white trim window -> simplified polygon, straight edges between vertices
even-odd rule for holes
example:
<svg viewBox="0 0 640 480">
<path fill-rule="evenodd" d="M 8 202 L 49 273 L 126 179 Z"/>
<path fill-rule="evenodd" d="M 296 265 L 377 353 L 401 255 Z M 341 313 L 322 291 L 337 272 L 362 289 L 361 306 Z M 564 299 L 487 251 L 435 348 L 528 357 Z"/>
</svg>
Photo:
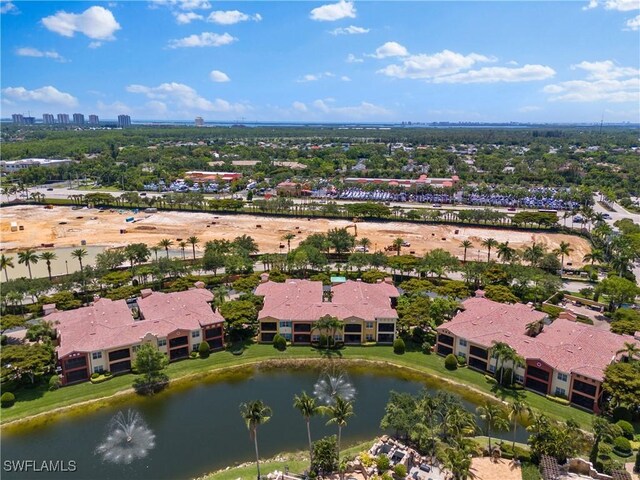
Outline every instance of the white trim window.
<svg viewBox="0 0 640 480">
<path fill-rule="evenodd" d="M 462 338 L 460 338 L 459 341 L 459 345 L 462 346 L 466 347 L 467 345 L 467 340 Z"/>
<path fill-rule="evenodd" d="M 560 372 L 558 372 L 557 375 L 557 379 L 562 381 L 565 382 L 566 382 L 568 378 L 567 374 Z"/>
<path fill-rule="evenodd" d="M 165 338 L 161 339 L 158 339 L 157 341 L 157 345 L 158 347 L 162 347 L 167 345 L 167 339 Z"/>
<path fill-rule="evenodd" d="M 100 351 L 96 351 L 98 352 L 92 352 L 92 358 L 93 360 L 97 360 L 102 358 L 102 352 Z"/>
</svg>

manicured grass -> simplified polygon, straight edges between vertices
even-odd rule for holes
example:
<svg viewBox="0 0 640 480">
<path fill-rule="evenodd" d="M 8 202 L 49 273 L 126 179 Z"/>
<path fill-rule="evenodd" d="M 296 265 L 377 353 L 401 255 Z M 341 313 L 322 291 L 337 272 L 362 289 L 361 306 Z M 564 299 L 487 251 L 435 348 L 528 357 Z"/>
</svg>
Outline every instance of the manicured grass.
<svg viewBox="0 0 640 480">
<path fill-rule="evenodd" d="M 270 345 L 255 344 L 248 347 L 240 357 L 227 351 L 215 352 L 207 359 L 186 360 L 170 364 L 166 371 L 171 379 L 190 377 L 179 383 L 186 386 L 208 379 L 216 378 L 218 370 L 228 367 L 262 363 L 269 360 L 332 359 L 364 360 L 406 367 L 413 373 L 412 379 L 430 381 L 436 387 L 442 387 L 442 379 L 463 384 L 458 386 L 450 384 L 446 387 L 472 400 L 483 402 L 484 398 L 478 391 L 506 401 L 520 398 L 536 409 L 544 412 L 551 417 L 561 420 L 572 418 L 584 429 L 590 429 L 592 414 L 571 407 L 558 404 L 531 392 L 520 390 L 510 390 L 488 383 L 482 374 L 467 368 L 450 371 L 445 369 L 442 357 L 410 351 L 402 355 L 395 355 L 391 346 L 364 346 L 346 347 L 340 350 L 327 352 L 308 347 L 289 347 L 285 352 L 279 352 Z M 14 406 L 0 411 L 1 424 L 58 408 L 93 400 L 104 399 L 95 405 L 83 405 L 80 410 L 95 409 L 106 404 L 112 404 L 116 400 L 103 398 L 130 389 L 134 376 L 127 374 L 99 384 L 87 382 L 53 391 L 46 390 L 46 386 L 14 392 L 17 400 Z M 131 397 L 122 396 L 122 401 L 129 401 Z M 476 391 L 469 389 L 465 385 L 473 387 Z"/>
</svg>

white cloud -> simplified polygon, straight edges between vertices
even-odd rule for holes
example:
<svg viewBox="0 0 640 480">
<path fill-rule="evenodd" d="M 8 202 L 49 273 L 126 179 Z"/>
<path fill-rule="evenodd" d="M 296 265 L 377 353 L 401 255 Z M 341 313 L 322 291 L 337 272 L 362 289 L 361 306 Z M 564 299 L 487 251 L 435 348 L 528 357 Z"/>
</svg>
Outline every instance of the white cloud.
<svg viewBox="0 0 640 480">
<path fill-rule="evenodd" d="M 20 12 L 16 6 L 12 1 L 7 1 L 3 0 L 0 4 L 0 14 L 5 14 L 9 13 L 12 14 L 16 14 L 20 13 Z"/>
<path fill-rule="evenodd" d="M 31 57 L 42 58 L 50 58 L 62 62 L 66 61 L 62 56 L 55 51 L 42 51 L 38 49 L 29 47 L 24 47 L 16 49 L 16 54 L 19 56 Z"/>
<path fill-rule="evenodd" d="M 210 46 L 217 47 L 229 44 L 237 40 L 238 39 L 227 33 L 220 34 L 209 32 L 204 32 L 199 35 L 195 34 L 179 39 L 170 40 L 169 44 L 169 48 L 194 47 L 208 47 Z"/>
<path fill-rule="evenodd" d="M 150 8 L 155 8 L 158 6 L 163 6 L 174 7 L 178 8 L 182 10 L 188 10 L 211 9 L 211 3 L 207 0 L 151 0 Z"/>
<path fill-rule="evenodd" d="M 306 107 L 305 103 L 297 101 L 295 101 L 292 103 L 292 107 L 297 111 L 302 112 L 307 112 L 308 110 L 307 105 Z"/>
<path fill-rule="evenodd" d="M 32 101 L 50 104 L 55 104 L 69 107 L 78 106 L 78 99 L 68 93 L 62 92 L 52 86 L 45 86 L 40 88 L 32 90 L 28 90 L 23 87 L 8 87 L 3 89 L 2 93 L 7 99 L 15 101 Z"/>
<path fill-rule="evenodd" d="M 518 108 L 518 111 L 522 113 L 528 113 L 542 110 L 543 109 L 539 106 L 529 105 L 527 106 L 525 106 Z"/>
<path fill-rule="evenodd" d="M 244 13 L 237 10 L 232 10 L 230 11 L 215 11 L 210 14 L 207 19 L 208 22 L 224 25 L 230 25 L 249 20 L 260 21 L 262 20 L 262 16 L 258 14 L 252 16 Z"/>
<path fill-rule="evenodd" d="M 400 56 L 401 57 L 409 55 L 407 49 L 402 45 L 394 41 L 390 41 L 377 48 L 374 54 L 369 56 L 381 59 L 383 58 Z"/>
<path fill-rule="evenodd" d="M 318 21 L 334 21 L 346 18 L 356 18 L 356 10 L 354 4 L 350 1 L 341 0 L 337 3 L 324 5 L 313 9 L 310 13 L 310 19 Z"/>
<path fill-rule="evenodd" d="M 361 63 L 365 61 L 361 58 L 355 56 L 354 54 L 350 53 L 347 57 L 345 61 L 348 63 Z"/>
<path fill-rule="evenodd" d="M 542 80 L 550 78 L 554 76 L 556 72 L 550 67 L 542 65 L 525 65 L 518 68 L 500 67 L 484 67 L 477 70 L 470 70 L 452 75 L 442 76 L 438 76 L 434 79 L 434 83 L 493 83 L 504 82 L 511 83 L 518 82 Z"/>
<path fill-rule="evenodd" d="M 156 87 L 151 87 L 133 84 L 126 87 L 127 92 L 131 93 L 142 94 L 152 100 L 161 100 L 170 107 L 174 106 L 181 109 L 210 112 L 230 112 L 241 113 L 247 110 L 249 106 L 242 104 L 233 104 L 223 99 L 217 98 L 212 101 L 200 96 L 195 89 L 187 85 L 175 82 L 161 84 Z"/>
<path fill-rule="evenodd" d="M 611 60 L 596 62 L 590 62 L 584 61 L 571 67 L 575 70 L 581 70 L 587 73 L 585 79 L 567 81 L 545 86 L 543 92 L 549 94 L 549 101 L 574 102 L 587 102 L 602 101 L 614 103 L 635 102 L 640 102 L 640 70 L 629 67 L 618 67 Z"/>
<path fill-rule="evenodd" d="M 336 75 L 331 72 L 325 71 L 327 72 L 323 72 L 314 74 L 308 74 L 304 75 L 297 80 L 298 83 L 312 82 L 317 81 L 323 78 L 327 78 L 336 77 L 334 76 Z"/>
<path fill-rule="evenodd" d="M 230 80 L 229 76 L 225 73 L 221 71 L 217 70 L 212 70 L 209 75 L 211 80 L 214 82 L 220 83 L 229 82 Z"/>
<path fill-rule="evenodd" d="M 337 28 L 328 32 L 334 35 L 346 35 L 363 34 L 368 33 L 371 29 L 351 25 L 347 27 L 341 28 Z"/>
<path fill-rule="evenodd" d="M 89 43 L 88 47 L 92 49 L 95 49 L 101 47 L 103 44 L 103 42 L 97 41 L 93 41 Z"/>
<path fill-rule="evenodd" d="M 640 2 L 637 0 L 606 0 L 604 3 L 604 8 L 608 10 L 627 11 L 640 10 Z"/>
<path fill-rule="evenodd" d="M 596 8 L 598 5 L 598 0 L 590 0 L 588 4 L 582 8 L 584 9 L 582 10 L 588 10 Z"/>
<path fill-rule="evenodd" d="M 327 99 L 323 100 L 319 99 L 312 102 L 312 106 L 318 111 L 334 118 L 360 119 L 365 118 L 376 118 L 388 116 L 392 113 L 385 108 L 368 102 L 362 102 L 358 105 L 352 106 L 334 106 L 332 99 Z"/>
<path fill-rule="evenodd" d="M 153 100 L 146 103 L 145 106 L 145 111 L 155 116 L 161 116 L 166 114 L 168 110 L 167 105 L 163 102 L 157 100 Z"/>
<path fill-rule="evenodd" d="M 116 101 L 110 104 L 98 100 L 96 103 L 96 107 L 100 112 L 104 113 L 108 113 L 113 115 L 126 114 L 132 114 L 134 110 L 127 105 L 120 101 Z"/>
<path fill-rule="evenodd" d="M 352 79 L 348 76 L 345 75 L 340 77 L 340 79 L 343 81 L 350 82 L 351 80 Z"/>
<path fill-rule="evenodd" d="M 174 15 L 178 24 L 183 25 L 188 24 L 195 20 L 203 20 L 204 18 L 203 16 L 194 12 L 175 12 Z"/>
<path fill-rule="evenodd" d="M 64 11 L 59 11 L 54 15 L 43 18 L 41 23 L 49 30 L 66 37 L 73 37 L 76 32 L 81 33 L 92 39 L 103 40 L 110 40 L 114 39 L 114 33 L 121 28 L 121 27 L 114 17 L 111 11 L 99 6 L 94 6 L 89 8 L 80 14 L 68 13 Z"/>
<path fill-rule="evenodd" d="M 628 20 L 627 21 L 625 25 L 627 30 L 636 31 L 640 29 L 640 15 L 637 15 L 637 16 Z"/>
<path fill-rule="evenodd" d="M 412 55 L 404 58 L 401 64 L 390 64 L 377 72 L 391 77 L 400 78 L 421 79 L 430 80 L 439 77 L 456 74 L 469 69 L 477 63 L 481 63 L 493 61 L 495 59 L 474 53 L 465 55 L 448 50 L 444 50 L 434 54 L 422 54 Z"/>
</svg>

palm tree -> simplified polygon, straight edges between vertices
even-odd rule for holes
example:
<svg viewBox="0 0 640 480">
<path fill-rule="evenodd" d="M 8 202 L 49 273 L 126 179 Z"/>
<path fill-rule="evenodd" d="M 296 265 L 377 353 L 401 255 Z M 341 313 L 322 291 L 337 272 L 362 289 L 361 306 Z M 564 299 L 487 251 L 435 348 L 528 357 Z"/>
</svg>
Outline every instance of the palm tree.
<svg viewBox="0 0 640 480">
<path fill-rule="evenodd" d="M 32 280 L 31 264 L 37 264 L 39 258 L 34 249 L 27 249 L 21 252 L 18 252 L 18 264 L 24 264 L 27 266 L 30 278 Z"/>
<path fill-rule="evenodd" d="M 289 254 L 291 250 L 291 241 L 296 235 L 290 232 L 281 237 L 283 238 L 281 239 L 287 241 L 288 251 Z"/>
<path fill-rule="evenodd" d="M 4 270 L 5 276 L 7 282 L 9 281 L 8 276 L 7 268 L 14 268 L 13 259 L 13 257 L 9 257 L 4 255 L 5 254 L 1 254 L 0 257 L 0 269 Z"/>
<path fill-rule="evenodd" d="M 313 451 L 310 428 L 310 418 L 319 413 L 320 409 L 316 402 L 315 398 L 310 396 L 303 391 L 301 396 L 295 395 L 293 405 L 301 414 L 305 420 L 306 424 L 310 453 L 310 459 L 312 460 Z"/>
<path fill-rule="evenodd" d="M 487 262 L 491 261 L 490 260 L 491 249 L 498 246 L 499 242 L 493 238 L 487 238 L 481 242 L 481 246 L 486 247 L 488 250 Z"/>
<path fill-rule="evenodd" d="M 493 346 L 490 349 L 490 354 L 496 358 L 496 370 L 501 369 L 499 382 L 501 386 L 503 382 L 504 367 L 503 369 L 505 359 L 509 361 L 515 352 L 507 343 L 501 342 L 494 342 Z"/>
<path fill-rule="evenodd" d="M 632 362 L 636 356 L 640 358 L 640 348 L 634 343 L 628 342 L 624 342 L 624 347 L 616 352 L 616 354 L 623 354 L 623 356 L 627 358 L 627 361 Z"/>
<path fill-rule="evenodd" d="M 159 242 L 158 246 L 165 249 L 167 259 L 168 257 L 169 259 L 169 251 L 168 253 L 169 247 L 171 247 L 173 245 L 173 241 L 169 239 L 163 239 Z"/>
<path fill-rule="evenodd" d="M 516 435 L 518 419 L 522 417 L 528 410 L 527 405 L 523 402 L 519 400 L 515 400 L 514 402 L 509 404 L 508 409 L 508 417 L 513 423 L 513 436 L 512 451 L 515 450 Z"/>
<path fill-rule="evenodd" d="M 41 253 L 39 258 L 45 262 L 47 266 L 48 273 L 49 279 L 50 281 L 52 279 L 51 266 L 51 261 L 57 259 L 57 255 L 52 251 L 46 251 L 46 252 Z"/>
<path fill-rule="evenodd" d="M 338 330 L 344 327 L 344 323 L 336 317 L 328 315 L 325 316 L 317 320 L 314 324 L 313 329 L 322 332 L 326 332 L 327 342 L 326 346 L 328 351 L 335 338 L 335 335 Z"/>
<path fill-rule="evenodd" d="M 556 255 L 560 255 L 561 257 L 561 275 L 562 275 L 564 268 L 564 263 L 565 255 L 570 255 L 570 253 L 574 250 L 569 246 L 571 245 L 567 242 L 562 241 L 559 246 L 554 252 Z"/>
<path fill-rule="evenodd" d="M 262 400 L 257 400 L 246 403 L 242 403 L 240 406 L 241 415 L 245 422 L 246 426 L 250 433 L 250 438 L 253 438 L 255 447 L 257 470 L 257 478 L 260 480 L 261 476 L 260 472 L 259 455 L 257 435 L 257 428 L 261 425 L 268 422 L 271 418 L 272 412 L 271 408 L 264 404 Z"/>
<path fill-rule="evenodd" d="M 509 246 L 509 241 L 505 242 L 501 243 L 497 246 L 497 256 L 504 262 L 511 262 L 515 257 L 516 250 Z"/>
<path fill-rule="evenodd" d="M 183 241 L 180 241 L 179 244 L 178 244 L 181 249 L 182 255 L 183 260 L 185 260 L 185 250 L 187 243 Z"/>
<path fill-rule="evenodd" d="M 531 266 L 536 267 L 540 261 L 544 257 L 545 251 L 544 246 L 534 241 L 529 247 L 526 247 L 523 253 L 523 259 L 530 262 Z"/>
<path fill-rule="evenodd" d="M 371 245 L 371 240 L 365 237 L 361 238 L 362 239 L 357 240 L 357 244 L 361 247 L 364 252 L 367 252 L 369 249 Z"/>
<path fill-rule="evenodd" d="M 187 239 L 187 243 L 191 244 L 192 248 L 193 256 L 194 261 L 196 257 L 195 253 L 195 249 L 196 245 L 200 242 L 200 239 L 196 236 L 192 236 Z"/>
<path fill-rule="evenodd" d="M 469 240 L 465 240 L 460 243 L 460 247 L 464 248 L 463 263 L 466 263 L 467 251 L 468 249 L 473 247 L 473 243 Z"/>
<path fill-rule="evenodd" d="M 600 263 L 604 261 L 604 253 L 602 250 L 593 248 L 590 253 L 586 254 L 583 258 L 583 262 L 590 262 L 591 266 L 593 266 L 595 262 L 596 262 Z"/>
<path fill-rule="evenodd" d="M 397 253 L 398 257 L 401 253 L 401 249 L 405 242 L 404 241 L 402 238 L 399 237 L 394 240 L 393 240 L 392 244 Z"/>
<path fill-rule="evenodd" d="M 83 273 L 83 264 L 82 259 L 88 255 L 88 253 L 86 249 L 82 248 L 74 250 L 71 253 L 71 257 L 79 259 L 78 260 L 80 265 L 81 273 Z"/>
<path fill-rule="evenodd" d="M 160 247 L 156 245 L 152 246 L 151 245 L 150 249 L 154 254 L 155 260 L 157 263 L 158 259 L 158 253 L 160 249 Z"/>
<path fill-rule="evenodd" d="M 485 404 L 477 407 L 476 411 L 479 417 L 486 422 L 489 451 L 491 451 L 491 433 L 493 427 L 503 426 L 503 422 L 499 421 L 500 418 L 504 419 L 503 412 L 497 405 L 487 402 Z"/>
<path fill-rule="evenodd" d="M 346 400 L 339 396 L 335 396 L 335 401 L 332 405 L 324 407 L 319 407 L 321 412 L 331 417 L 326 424 L 336 424 L 338 428 L 337 448 L 338 460 L 339 462 L 341 437 L 341 429 L 347 425 L 347 420 L 354 415 L 353 402 Z"/>
</svg>

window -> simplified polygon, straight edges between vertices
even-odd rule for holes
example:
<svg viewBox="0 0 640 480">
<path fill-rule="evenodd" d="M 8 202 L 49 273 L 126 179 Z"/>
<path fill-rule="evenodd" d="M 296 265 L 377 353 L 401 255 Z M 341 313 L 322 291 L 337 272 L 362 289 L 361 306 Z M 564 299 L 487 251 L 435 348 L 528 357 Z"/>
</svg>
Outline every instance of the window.
<svg viewBox="0 0 640 480">
<path fill-rule="evenodd" d="M 282 328 L 291 328 L 292 324 L 292 322 L 290 321 L 280 321 L 279 325 L 281 329 Z"/>
<path fill-rule="evenodd" d="M 489 370 L 490 372 L 495 373 L 496 368 L 495 365 L 491 364 L 490 366 L 489 364 Z"/>
<path fill-rule="evenodd" d="M 96 373 L 103 373 L 104 371 L 104 370 L 103 366 L 96 366 L 98 367 L 94 367 L 93 372 Z"/>
<path fill-rule="evenodd" d="M 564 397 L 566 396 L 566 392 L 564 388 L 556 387 L 555 394 L 555 396 L 559 396 Z"/>
<path fill-rule="evenodd" d="M 92 359 L 94 360 L 101 359 L 102 357 L 102 352 L 93 352 L 92 355 Z"/>
<path fill-rule="evenodd" d="M 373 329 L 374 327 L 374 322 L 365 322 L 365 328 L 368 329 Z"/>
<path fill-rule="evenodd" d="M 167 342 L 166 338 L 164 339 L 159 339 L 157 342 L 158 347 L 166 346 Z"/>
<path fill-rule="evenodd" d="M 464 339 L 460 338 L 459 341 L 459 345 L 461 346 L 465 346 L 465 347 L 467 346 L 467 342 L 466 339 Z"/>
<path fill-rule="evenodd" d="M 515 378 L 516 382 L 520 383 L 524 383 L 524 376 L 523 376 L 519 374 L 515 374 Z"/>
<path fill-rule="evenodd" d="M 343 341 L 343 336 L 339 334 L 338 334 L 336 335 L 335 335 L 334 339 L 339 342 Z"/>
<path fill-rule="evenodd" d="M 458 352 L 458 356 L 461 357 L 466 358 L 466 354 L 463 352 Z"/>
<path fill-rule="evenodd" d="M 374 335 L 372 334 L 366 334 L 366 341 L 371 342 L 369 341 L 374 341 Z"/>
<path fill-rule="evenodd" d="M 198 330 L 196 330 L 191 332 L 191 336 L 192 338 L 196 338 L 200 336 L 200 331 Z"/>
<path fill-rule="evenodd" d="M 192 349 L 192 351 L 197 352 L 199 349 L 199 345 L 201 344 L 197 343 L 194 343 Z"/>
<path fill-rule="evenodd" d="M 314 342 L 319 341 L 320 337 L 319 335 L 312 335 L 310 340 Z"/>
<path fill-rule="evenodd" d="M 557 379 L 566 382 L 567 380 L 567 374 L 559 372 L 558 371 L 557 378 Z"/>
</svg>

